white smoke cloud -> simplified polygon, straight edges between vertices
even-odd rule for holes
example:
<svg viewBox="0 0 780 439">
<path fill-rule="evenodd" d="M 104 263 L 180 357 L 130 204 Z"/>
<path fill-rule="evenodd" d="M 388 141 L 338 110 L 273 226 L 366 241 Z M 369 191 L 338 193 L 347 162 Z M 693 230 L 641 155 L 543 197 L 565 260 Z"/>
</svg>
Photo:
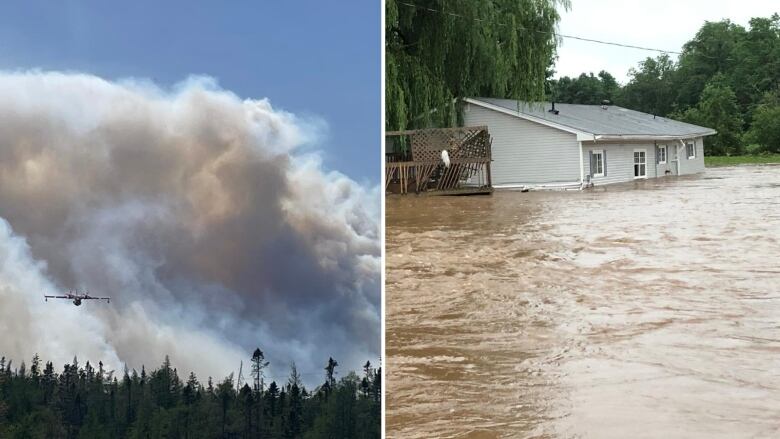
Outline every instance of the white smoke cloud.
<svg viewBox="0 0 780 439">
<path fill-rule="evenodd" d="M 76 357 L 114 367 L 157 366 L 167 353 L 181 371 L 224 378 L 259 345 L 272 363 L 272 375 L 284 376 L 291 360 L 303 370 L 320 371 L 330 355 L 350 369 L 379 356 L 380 298 L 379 188 L 366 188 L 337 172 L 324 172 L 317 155 L 301 148 L 316 143 L 325 129 L 321 121 L 301 118 L 273 108 L 267 100 L 243 100 L 219 87 L 210 78 L 191 78 L 168 91 L 142 80 L 107 81 L 91 75 L 37 72 L 0 73 L 0 334 L 0 354 L 22 361 L 37 353 L 60 364 Z M 112 297 L 111 304 L 89 303 L 77 308 L 67 302 L 45 303 L 41 295 L 74 288 Z"/>
</svg>

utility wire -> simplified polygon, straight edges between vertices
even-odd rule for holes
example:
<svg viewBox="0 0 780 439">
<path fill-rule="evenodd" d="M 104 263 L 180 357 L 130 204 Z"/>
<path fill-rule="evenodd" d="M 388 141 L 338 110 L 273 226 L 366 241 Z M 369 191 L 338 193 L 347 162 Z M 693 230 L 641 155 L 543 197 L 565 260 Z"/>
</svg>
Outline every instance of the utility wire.
<svg viewBox="0 0 780 439">
<path fill-rule="evenodd" d="M 605 41 L 570 35 L 554 33 L 556 35 L 565 38 L 575 39 L 577 40 L 596 43 L 600 44 L 609 45 L 620 47 L 628 48 L 665 53 L 680 55 L 682 52 L 659 49 L 645 47 L 614 42 Z"/>
<path fill-rule="evenodd" d="M 558 33 L 559 32 L 530 29 L 521 26 L 516 29 L 564 38 L 572 39 L 600 44 L 648 51 L 652 51 L 667 54 L 673 54 L 680 55 L 682 52 L 647 47 L 601 40 L 577 36 Z M 447 11 L 440 10 L 424 6 L 403 2 L 396 3 L 409 7 L 430 12 L 439 13 L 474 21 L 483 22 L 488 21 L 483 19 L 467 17 L 463 15 Z M 497 23 L 498 26 L 508 26 L 508 24 L 502 23 Z M 699 55 L 710 58 L 717 58 L 701 54 Z"/>
</svg>

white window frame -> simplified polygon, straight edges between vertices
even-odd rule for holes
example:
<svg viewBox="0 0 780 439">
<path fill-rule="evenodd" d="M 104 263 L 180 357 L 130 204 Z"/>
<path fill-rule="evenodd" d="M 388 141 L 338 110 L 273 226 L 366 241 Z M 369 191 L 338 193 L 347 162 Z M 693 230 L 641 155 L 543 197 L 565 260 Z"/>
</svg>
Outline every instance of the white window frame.
<svg viewBox="0 0 780 439">
<path fill-rule="evenodd" d="M 644 164 L 644 171 L 645 169 L 644 175 L 639 175 L 641 176 L 634 175 L 634 179 L 647 179 L 647 149 L 634 149 L 633 152 L 634 154 L 640 152 L 644 154 L 644 163 L 641 162 L 637 163 L 636 158 L 632 153 L 632 172 L 635 166 Z"/>
<path fill-rule="evenodd" d="M 693 142 L 686 142 L 686 151 L 687 159 L 695 159 L 696 157 L 696 145 L 695 141 Z M 688 145 L 692 146 L 691 152 L 692 151 L 694 155 L 691 155 L 688 151 Z"/>
<path fill-rule="evenodd" d="M 663 160 L 659 159 L 658 163 L 661 164 L 666 164 L 667 162 L 667 158 L 668 150 L 667 145 L 662 145 L 658 147 L 659 155 L 662 149 L 663 151 Z"/>
<path fill-rule="evenodd" d="M 593 173 L 592 177 L 604 177 L 605 173 L 603 172 L 605 171 L 604 166 L 604 150 L 592 150 L 591 152 L 593 156 L 599 155 L 602 168 L 601 173 L 599 173 L 594 170 L 594 175 Z"/>
</svg>

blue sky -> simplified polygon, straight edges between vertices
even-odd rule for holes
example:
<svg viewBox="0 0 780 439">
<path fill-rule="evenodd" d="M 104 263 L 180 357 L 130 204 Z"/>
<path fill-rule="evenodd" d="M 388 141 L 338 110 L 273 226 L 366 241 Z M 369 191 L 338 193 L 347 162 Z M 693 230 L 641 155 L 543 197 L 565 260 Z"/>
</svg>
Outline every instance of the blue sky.
<svg viewBox="0 0 780 439">
<path fill-rule="evenodd" d="M 13 70 L 33 68 L 87 72 L 109 79 L 131 77 L 148 78 L 162 86 L 170 86 L 193 74 L 214 76 L 222 87 L 244 98 L 270 98 L 273 106 L 304 116 L 319 116 L 329 125 L 328 136 L 318 148 L 322 150 L 326 168 L 340 171 L 361 182 L 378 185 L 380 172 L 380 36 L 380 2 L 360 0 L 342 1 L 177 1 L 31 1 L 4 2 L 0 12 L 0 69 Z"/>
</svg>

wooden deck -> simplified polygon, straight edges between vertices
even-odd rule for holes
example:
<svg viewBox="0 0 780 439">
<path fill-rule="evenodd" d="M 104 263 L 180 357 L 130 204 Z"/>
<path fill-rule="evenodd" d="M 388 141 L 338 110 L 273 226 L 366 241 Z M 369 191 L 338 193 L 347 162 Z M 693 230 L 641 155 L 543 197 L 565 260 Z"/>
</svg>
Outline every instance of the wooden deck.
<svg viewBox="0 0 780 439">
<path fill-rule="evenodd" d="M 389 193 L 405 195 L 410 193 L 430 195 L 451 195 L 488 194 L 492 193 L 490 170 L 491 157 L 490 152 L 490 138 L 486 127 L 465 127 L 461 128 L 433 129 L 388 132 L 386 143 L 388 149 L 385 167 L 385 190 Z M 450 158 L 450 167 L 444 166 L 441 156 L 443 150 L 447 151 Z"/>
</svg>

